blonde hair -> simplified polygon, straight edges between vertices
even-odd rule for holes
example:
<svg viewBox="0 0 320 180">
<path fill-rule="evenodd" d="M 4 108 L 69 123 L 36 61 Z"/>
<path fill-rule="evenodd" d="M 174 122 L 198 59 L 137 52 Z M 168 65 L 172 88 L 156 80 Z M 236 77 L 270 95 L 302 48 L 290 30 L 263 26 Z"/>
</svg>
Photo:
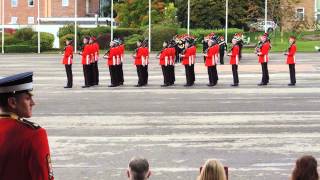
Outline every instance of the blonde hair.
<svg viewBox="0 0 320 180">
<path fill-rule="evenodd" d="M 224 167 L 220 161 L 212 159 L 208 159 L 210 160 L 207 160 L 201 171 L 200 176 L 199 174 L 198 180 L 227 180 Z"/>
</svg>

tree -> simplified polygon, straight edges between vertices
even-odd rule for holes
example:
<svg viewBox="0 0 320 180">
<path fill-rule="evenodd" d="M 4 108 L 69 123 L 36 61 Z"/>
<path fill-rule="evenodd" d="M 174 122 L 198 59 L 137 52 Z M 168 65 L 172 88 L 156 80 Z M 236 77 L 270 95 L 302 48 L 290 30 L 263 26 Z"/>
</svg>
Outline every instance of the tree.
<svg viewBox="0 0 320 180">
<path fill-rule="evenodd" d="M 149 5 L 147 0 L 128 0 L 119 3 L 115 5 L 115 9 L 118 15 L 116 19 L 120 24 L 120 26 L 125 27 L 135 27 L 146 26 L 148 23 L 149 18 L 148 15 L 148 10 Z M 167 5 L 172 1 L 168 0 L 153 0 L 152 3 L 152 12 L 151 10 L 152 18 L 152 23 L 155 24 L 162 22 L 164 19 Z"/>
<path fill-rule="evenodd" d="M 223 28 L 225 24 L 225 0 L 190 0 L 191 10 L 191 19 L 190 26 L 193 28 L 204 28 L 208 29 L 219 28 Z M 229 25 L 234 27 L 241 28 L 245 27 L 248 20 L 248 15 L 253 16 L 250 18 L 253 18 L 261 13 L 261 8 L 259 8 L 261 4 L 261 0 L 229 0 Z M 175 2 L 178 9 L 177 14 L 178 20 L 181 24 L 181 26 L 186 27 L 187 23 L 187 2 L 184 0 L 176 0 Z M 249 9 L 251 14 L 247 14 Z"/>
</svg>

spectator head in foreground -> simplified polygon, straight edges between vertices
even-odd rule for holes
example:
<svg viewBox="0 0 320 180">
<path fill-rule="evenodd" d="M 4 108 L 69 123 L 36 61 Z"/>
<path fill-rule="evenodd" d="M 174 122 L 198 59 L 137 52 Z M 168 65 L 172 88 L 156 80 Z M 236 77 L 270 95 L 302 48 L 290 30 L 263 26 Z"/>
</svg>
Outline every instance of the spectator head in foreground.
<svg viewBox="0 0 320 180">
<path fill-rule="evenodd" d="M 312 156 L 303 156 L 296 161 L 296 165 L 293 171 L 292 176 L 292 180 L 319 180 L 319 176 L 317 170 L 317 160 Z"/>
<path fill-rule="evenodd" d="M 151 173 L 149 169 L 149 164 L 147 160 L 148 159 L 138 157 L 133 157 L 129 163 L 129 167 L 127 171 L 127 175 L 129 180 L 144 180 L 149 179 L 149 178 L 151 175 Z"/>
<path fill-rule="evenodd" d="M 226 173 L 223 165 L 220 161 L 212 159 L 208 159 L 210 160 L 207 160 L 203 167 L 200 168 L 200 174 L 198 178 L 198 180 L 227 180 Z"/>
</svg>

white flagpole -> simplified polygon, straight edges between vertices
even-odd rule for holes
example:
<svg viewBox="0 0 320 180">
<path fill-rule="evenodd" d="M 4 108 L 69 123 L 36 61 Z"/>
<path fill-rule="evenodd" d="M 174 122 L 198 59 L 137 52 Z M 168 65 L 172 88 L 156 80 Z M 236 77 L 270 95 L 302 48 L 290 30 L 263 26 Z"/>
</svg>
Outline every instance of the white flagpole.
<svg viewBox="0 0 320 180">
<path fill-rule="evenodd" d="M 229 12 L 228 5 L 228 0 L 226 0 L 226 13 L 225 22 L 226 20 L 225 25 L 225 42 L 228 43 L 228 10 Z"/>
<path fill-rule="evenodd" d="M 267 23 L 268 9 L 268 0 L 265 0 L 265 32 L 269 31 L 268 30 L 267 27 Z"/>
<path fill-rule="evenodd" d="M 38 12 L 38 16 L 37 20 L 38 20 L 37 24 L 38 32 L 38 54 L 40 54 L 41 50 L 40 37 L 41 39 L 40 34 L 40 0 L 38 0 L 38 6 L 37 10 Z"/>
<path fill-rule="evenodd" d="M 151 8 L 152 4 L 151 0 L 149 0 L 149 29 L 148 40 L 148 44 L 149 52 L 151 52 L 151 14 L 152 16 L 151 12 Z"/>
<path fill-rule="evenodd" d="M 188 23 L 187 21 L 187 34 L 190 35 L 190 0 L 188 0 L 188 7 L 187 12 L 188 10 L 187 14 L 188 18 L 187 19 Z"/>
<path fill-rule="evenodd" d="M 2 54 L 4 54 L 4 29 L 5 31 L 4 27 L 5 23 L 4 20 L 5 22 L 4 13 L 4 0 L 2 0 Z"/>
<path fill-rule="evenodd" d="M 113 40 L 114 36 L 113 25 L 114 27 L 113 22 L 113 16 L 114 18 L 113 9 L 114 9 L 113 5 L 114 7 L 113 0 L 111 0 L 111 42 Z"/>
<path fill-rule="evenodd" d="M 77 53 L 77 0 L 75 0 L 74 3 L 75 8 L 74 11 L 74 52 Z"/>
</svg>

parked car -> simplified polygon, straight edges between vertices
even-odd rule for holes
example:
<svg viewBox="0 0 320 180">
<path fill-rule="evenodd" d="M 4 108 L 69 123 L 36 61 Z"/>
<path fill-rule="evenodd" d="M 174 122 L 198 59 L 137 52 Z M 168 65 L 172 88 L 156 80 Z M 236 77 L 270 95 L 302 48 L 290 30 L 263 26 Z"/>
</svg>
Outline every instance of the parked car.
<svg viewBox="0 0 320 180">
<path fill-rule="evenodd" d="M 257 21 L 259 22 L 252 23 L 249 25 L 250 29 L 250 31 L 265 31 L 265 21 Z M 267 21 L 267 28 L 268 32 L 271 32 L 275 30 L 278 26 L 274 21 Z"/>
</svg>

